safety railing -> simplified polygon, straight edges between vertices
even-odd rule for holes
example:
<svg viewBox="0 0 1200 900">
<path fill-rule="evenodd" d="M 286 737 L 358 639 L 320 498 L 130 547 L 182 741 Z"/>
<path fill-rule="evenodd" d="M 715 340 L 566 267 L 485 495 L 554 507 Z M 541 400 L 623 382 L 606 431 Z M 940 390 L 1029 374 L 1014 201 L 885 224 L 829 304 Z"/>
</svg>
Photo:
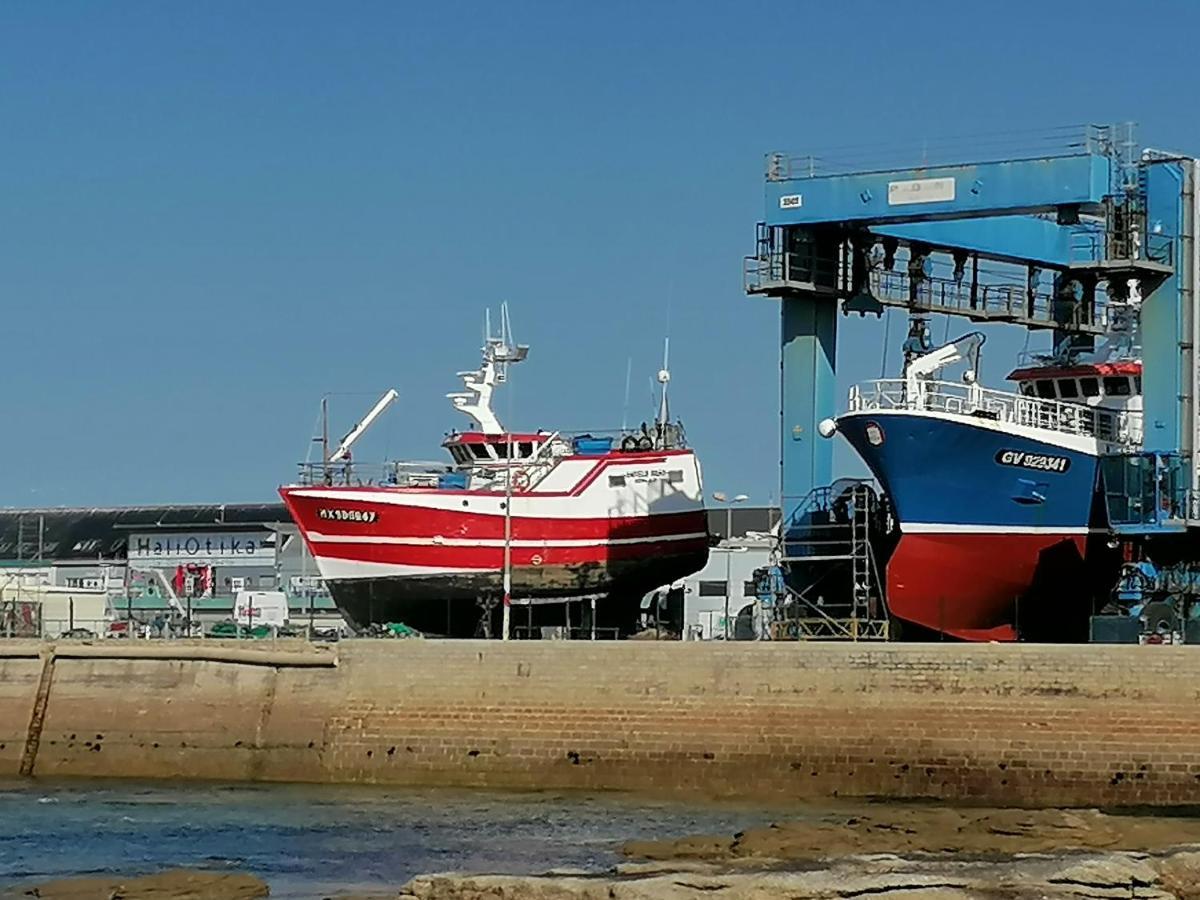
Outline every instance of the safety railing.
<svg viewBox="0 0 1200 900">
<path fill-rule="evenodd" d="M 375 463 L 340 461 L 329 463 L 320 462 L 300 463 L 299 468 L 299 481 L 301 485 L 350 486 L 365 486 L 380 485 L 404 487 L 437 487 L 441 478 L 454 471 L 450 464 L 429 462 L 395 462 Z"/>
<path fill-rule="evenodd" d="M 785 252 L 780 250 L 760 250 L 760 255 L 743 257 L 743 290 L 749 294 L 761 293 L 772 288 L 787 287 L 813 290 L 842 291 L 847 289 L 845 270 L 840 261 L 832 258 L 813 258 L 810 254 Z"/>
<path fill-rule="evenodd" d="M 1014 425 L 1094 438 L 1105 443 L 1131 447 L 1140 446 L 1142 439 L 1142 416 L 1139 412 L 1110 410 L 981 388 L 976 385 L 938 381 L 889 379 L 872 381 L 851 388 L 849 400 L 849 412 L 877 410 L 919 410 L 985 418 Z"/>
<path fill-rule="evenodd" d="M 1097 226 L 1092 228 L 1081 228 L 1070 235 L 1068 248 L 1069 258 L 1072 263 L 1099 262 L 1103 260 L 1117 260 L 1121 259 L 1144 260 L 1173 266 L 1175 259 L 1175 240 L 1171 236 L 1118 229 L 1111 233 Z"/>
<path fill-rule="evenodd" d="M 1070 307 L 1056 302 L 1049 284 L 1039 285 L 1032 290 L 1024 283 L 994 281 L 973 286 L 968 282 L 937 276 L 923 278 L 914 286 L 906 270 L 875 270 L 870 275 L 871 294 L 882 302 L 890 304 L 902 303 L 934 312 L 958 314 L 979 320 L 989 320 L 1048 326 L 1055 325 L 1072 330 L 1103 331 L 1106 323 L 1104 308 L 1092 309 L 1081 303 Z"/>
<path fill-rule="evenodd" d="M 1112 126 L 1071 125 L 1049 129 L 1009 130 L 987 134 L 950 136 L 908 145 L 879 141 L 863 144 L 821 148 L 815 152 L 796 155 L 776 152 L 765 156 L 766 180 L 779 181 L 878 171 L 1009 161 L 1016 159 L 1039 159 L 1095 154 L 1109 155 L 1124 139 Z"/>
<path fill-rule="evenodd" d="M 512 463 L 508 463 L 506 443 L 495 445 L 496 454 L 472 458 L 457 464 L 422 461 L 359 462 L 350 460 L 332 462 L 305 462 L 299 464 L 299 484 L 306 486 L 368 486 L 430 488 L 466 488 L 504 490 L 506 477 L 511 474 L 515 490 L 526 490 L 543 479 L 562 457 L 575 453 L 642 452 L 685 449 L 688 442 L 681 422 L 643 424 L 639 429 L 560 431 L 539 435 L 537 447 L 530 456 L 517 455 L 516 446 L 527 444 L 526 440 L 514 438 Z"/>
<path fill-rule="evenodd" d="M 872 268 L 866 282 L 867 292 L 882 305 L 907 307 L 916 310 L 965 316 L 976 321 L 993 321 L 1097 334 L 1104 333 L 1108 325 L 1107 295 L 1099 289 L 1093 303 L 1064 303 L 1055 298 L 1052 281 L 1045 278 L 1032 286 L 1025 280 L 1016 280 L 1015 271 L 1004 273 L 985 270 L 972 279 L 945 274 L 926 275 L 914 282 L 902 258 L 893 269 Z M 849 297 L 853 289 L 849 263 L 835 257 L 816 256 L 808 252 L 789 252 L 770 245 L 768 238 L 760 236 L 757 255 L 743 258 L 743 290 L 750 295 L 791 290 Z"/>
</svg>

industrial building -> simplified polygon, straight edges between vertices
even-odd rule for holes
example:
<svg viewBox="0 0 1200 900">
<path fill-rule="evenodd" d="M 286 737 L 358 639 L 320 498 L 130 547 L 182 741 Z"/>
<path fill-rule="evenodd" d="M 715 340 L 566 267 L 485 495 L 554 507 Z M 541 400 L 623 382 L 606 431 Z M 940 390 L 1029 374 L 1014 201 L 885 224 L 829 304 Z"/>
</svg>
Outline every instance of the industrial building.
<svg viewBox="0 0 1200 900">
<path fill-rule="evenodd" d="M 323 584 L 307 548 L 282 504 L 217 504 L 94 508 L 0 509 L 0 634 L 56 636 L 79 628 L 98 635 L 132 622 L 136 630 L 157 629 L 169 621 L 192 621 L 202 632 L 232 619 L 238 591 L 281 591 L 287 595 L 290 625 L 303 629 L 345 629 L 345 624 Z M 779 525 L 780 513 L 775 507 L 729 507 L 708 510 L 709 529 L 713 546 L 708 567 L 682 581 L 686 638 L 734 637 L 734 619 L 753 598 L 752 571 L 769 563 L 774 541 L 764 537 Z"/>
<path fill-rule="evenodd" d="M 55 636 L 78 628 L 100 635 L 127 621 L 138 629 L 161 628 L 169 621 L 195 623 L 193 630 L 210 630 L 214 624 L 232 619 L 238 591 L 283 591 L 287 597 L 292 625 L 317 629 L 342 628 L 344 623 L 316 574 L 316 569 L 282 504 L 222 504 L 208 505 L 0 510 L 0 632 Z"/>
</svg>

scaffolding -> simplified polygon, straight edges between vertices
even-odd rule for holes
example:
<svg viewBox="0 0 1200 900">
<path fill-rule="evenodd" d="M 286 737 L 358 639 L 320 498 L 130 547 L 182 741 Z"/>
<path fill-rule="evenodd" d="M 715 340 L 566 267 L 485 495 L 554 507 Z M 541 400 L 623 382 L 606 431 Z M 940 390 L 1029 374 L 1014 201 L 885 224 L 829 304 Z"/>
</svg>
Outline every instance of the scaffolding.
<svg viewBox="0 0 1200 900">
<path fill-rule="evenodd" d="M 773 640 L 837 639 L 842 640 L 886 640 L 890 636 L 881 573 L 876 557 L 875 538 L 879 529 L 871 524 L 879 508 L 879 499 L 870 484 L 864 481 L 843 482 L 815 490 L 793 518 L 793 526 L 781 535 L 780 563 L 789 576 L 778 581 L 768 633 Z"/>
</svg>

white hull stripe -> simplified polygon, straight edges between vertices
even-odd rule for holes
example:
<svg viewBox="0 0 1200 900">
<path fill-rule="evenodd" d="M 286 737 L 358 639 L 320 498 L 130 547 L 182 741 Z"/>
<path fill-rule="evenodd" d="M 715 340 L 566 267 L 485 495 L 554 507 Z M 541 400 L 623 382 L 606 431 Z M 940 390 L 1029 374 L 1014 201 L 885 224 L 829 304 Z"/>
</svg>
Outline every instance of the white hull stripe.
<svg viewBox="0 0 1200 900">
<path fill-rule="evenodd" d="M 1098 528 L 1057 526 L 979 525 L 928 523 L 906 523 L 902 522 L 899 529 L 904 533 L 953 534 L 957 533 L 980 534 L 1028 534 L 1081 535 L 1103 532 L 1107 529 Z"/>
<path fill-rule="evenodd" d="M 477 569 L 454 567 L 424 566 L 349 560 L 328 557 L 316 556 L 316 562 L 322 578 L 329 580 L 367 579 L 372 578 L 477 574 L 481 572 L 496 572 L 495 566 Z"/>
<path fill-rule="evenodd" d="M 529 493 L 513 496 L 513 516 L 523 518 L 564 519 L 602 519 L 611 517 L 652 519 L 658 516 L 704 512 L 702 495 L 696 482 L 691 482 L 661 494 L 649 492 L 614 497 L 608 488 L 597 481 L 580 495 L 566 495 Z M 343 490 L 334 489 L 290 488 L 290 492 L 296 499 L 372 504 L 382 507 L 399 507 L 403 511 L 418 514 L 432 510 L 457 513 L 472 517 L 503 517 L 505 496 L 502 491 L 481 493 L 423 492 L 406 489 Z"/>
<path fill-rule="evenodd" d="M 399 537 L 368 535 L 328 535 L 310 531 L 307 538 L 314 543 L 397 545 L 406 546 L 432 546 L 494 548 L 502 548 L 506 545 L 504 539 L 432 537 Z M 542 540 L 514 539 L 509 542 L 509 546 L 522 548 L 585 547 L 683 541 L 706 538 L 706 532 L 689 533 L 629 538 L 594 538 L 555 540 Z"/>
</svg>

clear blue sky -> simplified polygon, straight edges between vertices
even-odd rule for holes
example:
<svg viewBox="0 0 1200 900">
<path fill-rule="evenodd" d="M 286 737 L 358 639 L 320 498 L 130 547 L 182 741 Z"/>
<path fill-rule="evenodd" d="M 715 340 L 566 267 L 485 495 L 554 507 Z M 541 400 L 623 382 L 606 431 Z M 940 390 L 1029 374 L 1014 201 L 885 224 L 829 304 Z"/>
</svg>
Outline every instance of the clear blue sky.
<svg viewBox="0 0 1200 900">
<path fill-rule="evenodd" d="M 518 337 L 534 348 L 511 385 L 514 426 L 598 428 L 620 424 L 627 358 L 634 363 L 633 418 L 650 415 L 650 383 L 669 324 L 674 404 L 704 462 L 707 486 L 764 502 L 778 490 L 778 307 L 741 294 L 740 267 L 762 213 L 763 153 L 1094 121 L 1137 120 L 1145 142 L 1200 152 L 1200 126 L 1190 98 L 1200 11 L 1193 3 L 1154 3 L 1152 18 L 1126 3 L 541 3 L 73 2 L 0 4 L 0 302 L 4 311 L 0 504 L 18 506 L 269 500 L 306 452 L 322 391 L 366 392 L 334 404 L 342 429 L 390 385 L 403 396 L 360 454 L 439 458 L 442 432 L 461 423 L 443 395 L 456 388 L 455 371 L 476 365 L 483 306 L 509 300 Z M 843 380 L 878 377 L 882 330 L 877 322 L 846 324 L 841 347 Z M 983 367 L 988 381 L 1002 378 L 1005 359 Z"/>
</svg>

